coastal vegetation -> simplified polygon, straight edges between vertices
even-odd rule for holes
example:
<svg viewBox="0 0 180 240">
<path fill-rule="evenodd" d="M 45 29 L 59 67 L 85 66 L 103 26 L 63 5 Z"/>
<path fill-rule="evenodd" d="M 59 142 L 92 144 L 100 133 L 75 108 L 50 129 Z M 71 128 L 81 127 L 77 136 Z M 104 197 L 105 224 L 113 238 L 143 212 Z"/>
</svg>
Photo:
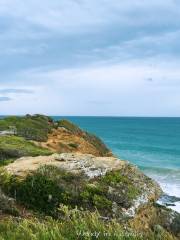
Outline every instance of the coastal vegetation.
<svg viewBox="0 0 180 240">
<path fill-rule="evenodd" d="M 93 240 L 97 239 L 102 240 L 106 239 L 113 240 L 144 240 L 149 239 L 155 240 L 155 234 L 149 235 L 139 233 L 130 229 L 124 229 L 121 224 L 114 220 L 107 223 L 102 220 L 98 212 L 90 212 L 80 211 L 76 209 L 71 210 L 64 206 L 60 206 L 59 210 L 65 219 L 60 221 L 54 220 L 51 218 L 47 218 L 44 220 L 38 220 L 37 218 L 18 221 L 14 219 L 10 219 L 0 222 L 0 235 L 1 239 L 6 240 L 33 240 L 73 240 L 77 239 L 82 240 Z M 159 232 L 158 239 L 167 240 L 168 234 L 164 232 Z"/>
<path fill-rule="evenodd" d="M 50 215 L 54 217 L 58 217 L 57 212 L 60 204 L 75 208 L 76 207 L 92 211 L 99 210 L 105 217 L 113 215 L 112 208 L 115 195 L 109 192 L 109 186 L 111 186 L 118 190 L 120 196 L 116 199 L 122 207 L 127 208 L 131 206 L 133 200 L 140 194 L 140 190 L 129 181 L 127 177 L 123 176 L 118 172 L 111 172 L 102 177 L 88 180 L 83 175 L 79 175 L 64 171 L 54 166 L 45 166 L 40 167 L 40 168 L 32 174 L 27 175 L 24 179 L 16 177 L 5 172 L 0 177 L 0 186 L 6 194 L 16 199 L 19 203 L 31 209 L 33 209 L 41 213 Z"/>
<path fill-rule="evenodd" d="M 30 239 L 39 240 L 72 240 L 76 239 L 83 240 L 105 239 L 120 240 L 177 240 L 180 236 L 180 215 L 156 204 L 156 201 L 162 193 L 159 185 L 128 162 L 117 159 L 100 139 L 92 134 L 86 132 L 67 120 L 55 121 L 48 117 L 40 115 L 27 115 L 23 117 L 10 117 L 0 120 L 0 240 L 26 240 Z"/>
<path fill-rule="evenodd" d="M 30 116 L 32 115 L 27 115 L 23 117 L 18 117 L 14 116 L 5 118 L 0 120 L 0 131 L 3 131 L 8 130 L 13 132 L 14 130 L 14 134 L 19 136 L 23 137 L 28 140 L 43 141 L 47 140 L 48 134 L 54 126 L 52 119 L 48 117 L 40 115 L 37 114 L 37 115 Z"/>
<path fill-rule="evenodd" d="M 22 137 L 16 136 L 0 136 L 0 161 L 3 160 L 5 160 L 11 158 L 18 158 L 24 156 L 31 156 L 46 155 L 50 155 L 52 152 L 50 150 L 40 147 L 37 146 L 32 142 L 26 140 Z"/>
</svg>

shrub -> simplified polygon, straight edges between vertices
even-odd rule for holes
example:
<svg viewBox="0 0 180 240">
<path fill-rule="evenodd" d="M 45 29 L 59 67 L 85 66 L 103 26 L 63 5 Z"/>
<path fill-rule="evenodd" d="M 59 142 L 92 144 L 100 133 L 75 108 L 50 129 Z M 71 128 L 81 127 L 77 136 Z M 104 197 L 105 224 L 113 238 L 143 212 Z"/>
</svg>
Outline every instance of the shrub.
<svg viewBox="0 0 180 240">
<path fill-rule="evenodd" d="M 9 164 L 14 162 L 14 159 L 4 159 L 0 161 L 0 167 L 5 167 L 3 166 L 9 165 Z"/>
<path fill-rule="evenodd" d="M 54 210 L 57 208 L 60 201 L 64 202 L 64 198 L 65 190 L 55 185 L 53 181 L 38 173 L 32 176 L 30 174 L 26 179 L 16 186 L 15 187 L 16 191 L 16 195 L 19 201 L 25 204 L 27 207 L 52 215 Z"/>
<path fill-rule="evenodd" d="M 84 202 L 87 207 L 92 207 L 96 208 L 100 210 L 106 208 L 106 210 L 111 210 L 112 204 L 112 202 L 106 198 L 108 197 L 106 196 L 107 192 L 102 189 L 98 184 L 95 185 L 91 184 L 87 184 L 84 189 L 84 190 L 81 194 L 82 201 L 82 205 Z"/>
<path fill-rule="evenodd" d="M 81 134 L 82 132 L 82 130 L 76 125 L 67 120 L 63 119 L 63 120 L 58 121 L 58 127 L 63 127 L 70 131 L 71 132 L 75 134 Z"/>
<path fill-rule="evenodd" d="M 69 143 L 68 145 L 73 148 L 76 149 L 77 149 L 79 145 L 75 143 Z"/>
<path fill-rule="evenodd" d="M 107 173 L 104 177 L 100 177 L 89 181 L 82 176 L 76 175 L 59 169 L 53 166 L 43 166 L 31 175 L 27 176 L 24 180 L 20 181 L 16 178 L 12 176 L 1 177 L 0 180 L 4 190 L 13 197 L 16 196 L 17 200 L 24 204 L 28 207 L 49 215 L 56 216 L 57 210 L 57 206 L 62 203 L 68 206 L 88 209 L 93 211 L 97 209 L 101 212 L 103 216 L 112 215 L 112 204 L 115 200 L 121 207 L 127 208 L 131 206 L 132 202 L 137 196 L 139 193 L 137 189 L 123 176 L 118 177 L 117 173 Z M 109 193 L 109 186 L 113 185 L 113 192 Z M 115 187 L 114 183 L 118 184 Z"/>
<path fill-rule="evenodd" d="M 86 132 L 85 131 L 84 138 L 84 139 L 93 145 L 98 151 L 100 156 L 103 156 L 112 155 L 110 151 L 100 138 L 93 134 Z"/>
<path fill-rule="evenodd" d="M 16 177 L 6 173 L 1 170 L 0 177 L 0 185 L 6 193 L 12 197 L 16 198 L 18 202 L 23 204 L 27 207 L 52 216 L 57 217 L 57 209 L 60 203 L 72 206 L 72 207 L 78 205 L 79 201 L 79 185 L 78 180 L 79 182 L 80 177 L 64 171 L 58 169 L 58 168 L 51 166 L 45 166 L 40 168 L 34 173 L 29 175 L 24 179 L 20 179 Z"/>
<path fill-rule="evenodd" d="M 99 177 L 96 181 L 100 189 L 104 191 L 104 195 L 108 200 L 112 202 L 116 202 L 120 206 L 127 209 L 132 206 L 134 200 L 140 195 L 141 191 L 139 187 L 135 186 L 131 180 L 126 176 L 122 175 L 121 171 L 113 171 L 112 172 L 108 172 L 105 176 Z"/>
</svg>

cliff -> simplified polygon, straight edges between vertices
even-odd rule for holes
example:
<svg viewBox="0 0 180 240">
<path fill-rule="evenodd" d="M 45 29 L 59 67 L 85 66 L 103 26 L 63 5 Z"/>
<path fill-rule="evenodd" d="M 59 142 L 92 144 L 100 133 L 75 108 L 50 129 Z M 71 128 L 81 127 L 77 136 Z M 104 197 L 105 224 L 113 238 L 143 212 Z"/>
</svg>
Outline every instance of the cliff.
<svg viewBox="0 0 180 240">
<path fill-rule="evenodd" d="M 96 231 L 100 233 L 98 239 L 104 239 L 102 232 L 108 230 L 110 235 L 108 239 L 178 239 L 180 236 L 180 215 L 155 203 L 162 194 L 160 186 L 154 181 L 142 173 L 139 169 L 128 162 L 114 157 L 111 152 L 99 138 L 82 130 L 77 126 L 65 120 L 55 122 L 51 118 L 39 115 L 32 116 L 28 115 L 26 117 L 18 118 L 8 118 L 0 121 L 0 131 L 4 133 L 0 137 L 0 158 L 2 167 L 0 169 L 0 205 L 2 222 L 0 222 L 0 226 L 7 227 L 7 222 L 10 216 L 15 216 L 19 215 L 22 223 L 17 223 L 23 225 L 25 219 L 32 218 L 36 225 L 43 227 L 39 221 L 39 217 L 45 219 L 45 215 L 53 217 L 52 224 L 57 227 L 61 223 L 60 237 L 46 239 L 97 239 L 91 234 Z M 64 234 L 63 229 L 68 228 L 68 224 L 75 231 Z M 15 218 L 11 226 L 12 228 L 17 224 Z M 49 222 L 47 221 L 44 223 L 48 230 Z M 78 238 L 77 231 L 82 235 Z M 84 232 L 92 233 L 87 236 Z M 34 216 L 38 216 L 37 221 Z M 82 226 L 81 230 L 78 226 Z M 125 238 L 122 238 L 122 233 Z"/>
</svg>

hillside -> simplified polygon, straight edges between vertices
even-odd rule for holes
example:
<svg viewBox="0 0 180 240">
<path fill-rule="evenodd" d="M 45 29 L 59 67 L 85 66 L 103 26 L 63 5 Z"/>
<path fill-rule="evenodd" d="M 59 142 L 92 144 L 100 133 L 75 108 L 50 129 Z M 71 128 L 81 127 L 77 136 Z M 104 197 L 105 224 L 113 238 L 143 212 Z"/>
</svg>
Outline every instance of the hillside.
<svg viewBox="0 0 180 240">
<path fill-rule="evenodd" d="M 141 172 L 138 168 L 126 161 L 116 158 L 99 138 L 82 130 L 77 126 L 67 120 L 55 121 L 48 117 L 39 115 L 32 116 L 28 115 L 24 117 L 12 117 L 0 120 L 0 210 L 0 238 L 5 239 L 100 239 L 113 239 L 117 240 L 124 239 L 163 239 L 170 239 L 175 240 L 180 238 L 180 215 L 155 203 L 163 193 L 159 185 Z"/>
</svg>

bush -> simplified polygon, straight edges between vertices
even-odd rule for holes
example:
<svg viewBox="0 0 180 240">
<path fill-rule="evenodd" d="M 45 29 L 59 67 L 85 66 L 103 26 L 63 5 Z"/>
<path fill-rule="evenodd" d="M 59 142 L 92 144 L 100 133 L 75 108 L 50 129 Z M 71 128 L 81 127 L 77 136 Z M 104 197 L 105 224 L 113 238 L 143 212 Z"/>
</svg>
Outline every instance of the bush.
<svg viewBox="0 0 180 240">
<path fill-rule="evenodd" d="M 63 119 L 63 120 L 58 121 L 58 127 L 63 127 L 69 131 L 75 134 L 81 134 L 82 132 L 82 130 L 76 125 L 67 120 Z"/>
<path fill-rule="evenodd" d="M 99 209 L 99 210 L 104 209 L 105 209 L 105 213 L 107 210 L 111 211 L 112 203 L 107 197 L 107 192 L 101 187 L 97 184 L 95 185 L 91 184 L 87 184 L 84 189 L 84 190 L 81 194 L 82 201 L 82 205 L 83 203 L 88 207 L 86 208 L 91 208 L 93 207 Z"/>
<path fill-rule="evenodd" d="M 72 148 L 77 149 L 79 145 L 75 143 L 69 143 L 68 145 Z"/>
<path fill-rule="evenodd" d="M 75 207 L 87 209 L 93 211 L 97 208 L 103 216 L 112 216 L 112 204 L 114 201 L 118 203 L 120 207 L 127 208 L 131 206 L 132 202 L 137 196 L 139 192 L 125 177 L 116 172 L 107 173 L 105 176 L 90 180 L 85 179 L 84 176 L 76 175 L 59 169 L 53 166 L 45 166 L 40 168 L 32 174 L 27 176 L 24 180 L 19 180 L 12 176 L 7 175 L 2 175 L 0 179 L 4 192 L 5 191 L 13 197 L 16 196 L 17 200 L 24 204 L 29 208 L 34 209 L 43 213 L 54 216 L 57 216 L 57 206 L 62 203 L 73 208 Z M 109 186 L 112 186 L 113 192 L 109 193 Z M 3 180 L 3 176 L 5 176 Z"/>
<path fill-rule="evenodd" d="M 109 172 L 104 176 L 103 176 L 101 180 L 103 184 L 104 183 L 122 190 L 119 191 L 125 194 L 122 194 L 124 197 L 129 203 L 130 204 L 132 200 L 136 199 L 138 195 L 140 195 L 141 192 L 140 189 L 139 189 L 133 185 L 133 183 L 128 177 L 121 174 L 120 171 L 112 171 L 114 172 Z"/>
<path fill-rule="evenodd" d="M 1 170 L 0 177 L 0 185 L 5 192 L 12 197 L 16 198 L 18 202 L 23 204 L 27 207 L 38 211 L 52 216 L 57 217 L 57 209 L 60 203 L 72 206 L 73 207 L 79 204 L 79 199 L 80 191 L 79 187 L 80 177 L 64 171 L 58 169 L 58 168 L 51 166 L 43 166 L 36 171 L 32 174 L 28 175 L 25 179 L 20 179 L 16 177 L 6 173 Z"/>
<path fill-rule="evenodd" d="M 23 203 L 29 208 L 33 209 L 52 215 L 54 210 L 58 207 L 60 201 L 62 201 L 63 203 L 64 198 L 65 190 L 55 185 L 53 181 L 38 173 L 32 176 L 30 174 L 26 179 L 16 186 L 15 186 L 14 190 L 16 190 L 16 196 L 19 201 Z"/>
<path fill-rule="evenodd" d="M 11 163 L 12 163 L 16 160 L 12 159 L 4 159 L 0 161 L 0 167 L 3 167 L 10 164 Z"/>
</svg>

